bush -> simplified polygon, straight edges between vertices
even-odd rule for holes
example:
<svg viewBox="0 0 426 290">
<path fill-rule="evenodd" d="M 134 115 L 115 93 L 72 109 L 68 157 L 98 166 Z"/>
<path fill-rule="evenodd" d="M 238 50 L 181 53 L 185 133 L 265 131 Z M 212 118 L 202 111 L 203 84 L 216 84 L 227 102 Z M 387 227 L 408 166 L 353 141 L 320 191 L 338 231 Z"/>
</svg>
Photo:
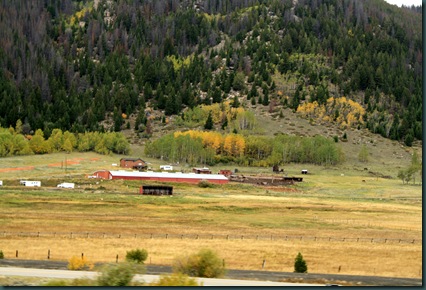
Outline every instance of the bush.
<svg viewBox="0 0 426 290">
<path fill-rule="evenodd" d="M 0 249 L 0 259 L 4 259 L 4 255 L 2 251 Z"/>
<path fill-rule="evenodd" d="M 294 272 L 299 273 L 307 273 L 307 266 L 306 262 L 303 258 L 302 254 L 299 252 L 295 259 L 294 270 Z"/>
<path fill-rule="evenodd" d="M 206 180 L 201 180 L 200 182 L 199 180 L 198 187 L 203 188 L 212 188 L 215 186 Z"/>
<path fill-rule="evenodd" d="M 121 263 L 117 264 L 112 264 L 104 266 L 102 270 L 100 275 L 97 280 L 99 286 L 129 286 L 134 276 L 137 272 L 137 267 L 132 263 Z"/>
<path fill-rule="evenodd" d="M 159 280 L 150 284 L 149 286 L 203 286 L 202 282 L 199 284 L 196 280 L 191 278 L 186 275 L 179 273 L 174 273 L 176 274 L 168 275 L 162 275 Z"/>
<path fill-rule="evenodd" d="M 67 268 L 70 270 L 92 270 L 94 266 L 94 264 L 87 260 L 86 257 L 73 256 L 69 261 Z"/>
<path fill-rule="evenodd" d="M 128 251 L 126 254 L 126 261 L 130 262 L 134 262 L 139 264 L 143 264 L 146 259 L 147 259 L 148 255 L 147 251 L 144 249 L 136 249 L 134 250 Z"/>
<path fill-rule="evenodd" d="M 41 286 L 48 286 L 59 287 L 68 286 L 68 285 L 67 281 L 63 280 L 52 280 L 42 284 Z"/>
<path fill-rule="evenodd" d="M 39 286 L 51 286 L 55 287 L 70 286 L 97 286 L 96 281 L 88 278 L 79 278 L 68 281 L 70 280 L 67 279 L 65 280 L 51 280 Z"/>
<path fill-rule="evenodd" d="M 194 277 L 199 277 L 214 278 L 223 276 L 225 273 L 225 268 L 222 260 L 218 256 L 215 252 L 209 249 L 203 249 L 199 251 L 199 252 L 188 257 L 180 258 L 176 259 L 173 268 L 174 272 L 179 273 L 185 274 Z"/>
</svg>

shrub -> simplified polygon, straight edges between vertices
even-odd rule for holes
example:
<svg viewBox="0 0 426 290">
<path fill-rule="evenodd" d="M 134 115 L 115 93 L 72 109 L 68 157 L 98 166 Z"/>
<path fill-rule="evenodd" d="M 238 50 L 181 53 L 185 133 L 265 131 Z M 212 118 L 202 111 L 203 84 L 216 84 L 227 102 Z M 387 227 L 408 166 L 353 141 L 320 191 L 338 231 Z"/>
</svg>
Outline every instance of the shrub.
<svg viewBox="0 0 426 290">
<path fill-rule="evenodd" d="M 67 279 L 65 280 L 56 280 L 58 279 L 47 281 L 49 282 L 44 283 L 41 285 L 39 286 L 51 286 L 55 287 L 70 286 L 97 286 L 96 281 L 88 278 L 79 278 L 68 281 L 70 280 Z"/>
<path fill-rule="evenodd" d="M 4 255 L 2 251 L 0 249 L 0 259 L 4 259 Z"/>
<path fill-rule="evenodd" d="M 94 264 L 86 259 L 86 257 L 73 256 L 69 261 L 67 268 L 70 270 L 92 270 L 94 266 Z"/>
<path fill-rule="evenodd" d="M 63 280 L 52 280 L 42 284 L 41 286 L 48 286 L 59 287 L 68 286 L 68 285 L 67 281 Z"/>
<path fill-rule="evenodd" d="M 179 273 L 185 274 L 194 277 L 199 277 L 214 278 L 223 276 L 225 273 L 225 268 L 222 260 L 218 256 L 215 252 L 209 249 L 203 249 L 199 251 L 199 252 L 188 257 L 180 258 L 176 259 L 173 268 L 174 272 Z"/>
<path fill-rule="evenodd" d="M 126 254 L 126 261 L 130 262 L 134 262 L 142 265 L 147 258 L 148 254 L 146 250 L 144 249 L 136 249 L 134 250 L 128 251 Z"/>
<path fill-rule="evenodd" d="M 302 254 L 299 252 L 295 259 L 294 270 L 294 272 L 299 273 L 307 273 L 307 266 L 306 262 L 303 258 Z"/>
<path fill-rule="evenodd" d="M 107 265 L 102 269 L 101 274 L 97 277 L 98 286 L 129 286 L 133 278 L 137 271 L 137 267 L 132 263 L 121 263 L 117 264 L 113 264 Z"/>
<path fill-rule="evenodd" d="M 203 188 L 212 188 L 215 186 L 206 180 L 202 180 L 198 183 L 198 187 Z"/>
<path fill-rule="evenodd" d="M 179 273 L 174 273 L 176 274 L 168 275 L 162 275 L 159 280 L 150 284 L 149 286 L 203 286 L 203 282 L 198 283 L 195 279 L 191 278 L 186 275 Z"/>
</svg>

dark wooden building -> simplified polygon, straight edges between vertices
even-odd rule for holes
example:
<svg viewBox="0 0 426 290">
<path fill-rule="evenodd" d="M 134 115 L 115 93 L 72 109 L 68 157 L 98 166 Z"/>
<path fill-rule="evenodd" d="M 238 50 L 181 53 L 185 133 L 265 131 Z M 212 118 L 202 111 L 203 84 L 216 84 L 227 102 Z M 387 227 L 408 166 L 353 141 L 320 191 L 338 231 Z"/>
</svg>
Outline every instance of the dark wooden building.
<svg viewBox="0 0 426 290">
<path fill-rule="evenodd" d="M 173 193 L 173 187 L 171 186 L 165 186 L 149 185 L 145 185 L 140 188 L 140 193 L 144 195 L 172 195 Z"/>
<path fill-rule="evenodd" d="M 146 162 L 139 158 L 121 158 L 120 161 L 120 167 L 125 168 L 131 168 L 137 170 L 143 170 L 147 168 L 147 166 Z"/>
</svg>

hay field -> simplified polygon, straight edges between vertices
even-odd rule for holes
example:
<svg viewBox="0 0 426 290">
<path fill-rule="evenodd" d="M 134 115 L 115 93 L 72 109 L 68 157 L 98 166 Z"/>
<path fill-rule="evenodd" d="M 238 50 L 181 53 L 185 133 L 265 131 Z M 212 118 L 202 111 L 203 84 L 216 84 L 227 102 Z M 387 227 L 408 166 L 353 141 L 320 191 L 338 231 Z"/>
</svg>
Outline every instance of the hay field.
<svg viewBox="0 0 426 290">
<path fill-rule="evenodd" d="M 194 252 L 203 247 L 214 248 L 224 260 L 228 268 L 260 270 L 265 259 L 265 270 L 293 272 L 294 257 L 300 252 L 307 261 L 309 273 L 331 273 L 421 278 L 422 260 L 422 193 L 420 185 L 403 185 L 400 180 L 378 177 L 365 171 L 349 170 L 345 171 L 311 166 L 302 183 L 287 187 L 264 187 L 232 183 L 211 188 L 201 188 L 192 185 L 174 184 L 174 197 L 154 197 L 135 194 L 142 182 L 130 181 L 102 181 L 85 178 L 98 169 L 113 169 L 112 164 L 119 163 L 120 156 L 103 156 L 92 153 L 72 154 L 3 158 L 0 168 L 33 166 L 34 170 L 23 170 L 0 172 L 4 185 L 0 190 L 0 248 L 7 258 L 14 258 L 18 249 L 20 259 L 46 259 L 50 249 L 51 259 L 64 260 L 83 253 L 93 262 L 115 262 L 117 254 L 122 261 L 127 251 L 138 247 L 148 249 L 148 263 L 170 265 L 176 257 Z M 42 188 L 30 189 L 19 186 L 19 180 L 25 178 L 42 180 Z M 267 168 L 238 168 L 243 173 L 269 173 Z M 76 182 L 76 189 L 57 189 L 56 184 L 67 181 Z M 298 175 L 301 165 L 290 165 L 285 168 L 292 175 Z M 66 172 L 62 162 L 66 159 L 75 162 L 67 164 Z M 160 161 L 148 160 L 158 167 Z"/>
</svg>

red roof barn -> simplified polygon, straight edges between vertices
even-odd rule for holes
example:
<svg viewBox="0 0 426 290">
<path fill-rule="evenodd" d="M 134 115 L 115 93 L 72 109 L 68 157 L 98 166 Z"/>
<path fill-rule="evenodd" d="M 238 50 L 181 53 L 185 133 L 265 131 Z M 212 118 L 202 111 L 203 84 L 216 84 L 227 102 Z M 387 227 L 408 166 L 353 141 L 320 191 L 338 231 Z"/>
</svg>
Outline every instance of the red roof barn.
<svg viewBox="0 0 426 290">
<path fill-rule="evenodd" d="M 97 171 L 92 175 L 104 179 L 112 179 L 135 180 L 157 181 L 164 182 L 174 182 L 193 183 L 197 183 L 203 180 L 207 181 L 211 183 L 222 184 L 230 182 L 225 176 L 218 174 L 207 174 L 185 173 L 175 172 L 177 173 L 161 172 L 150 172 L 128 171 L 121 170 L 119 171 Z"/>
<path fill-rule="evenodd" d="M 147 168 L 146 162 L 139 158 L 121 158 L 120 161 L 120 167 L 125 168 L 129 168 L 138 170 L 142 170 Z"/>
</svg>

